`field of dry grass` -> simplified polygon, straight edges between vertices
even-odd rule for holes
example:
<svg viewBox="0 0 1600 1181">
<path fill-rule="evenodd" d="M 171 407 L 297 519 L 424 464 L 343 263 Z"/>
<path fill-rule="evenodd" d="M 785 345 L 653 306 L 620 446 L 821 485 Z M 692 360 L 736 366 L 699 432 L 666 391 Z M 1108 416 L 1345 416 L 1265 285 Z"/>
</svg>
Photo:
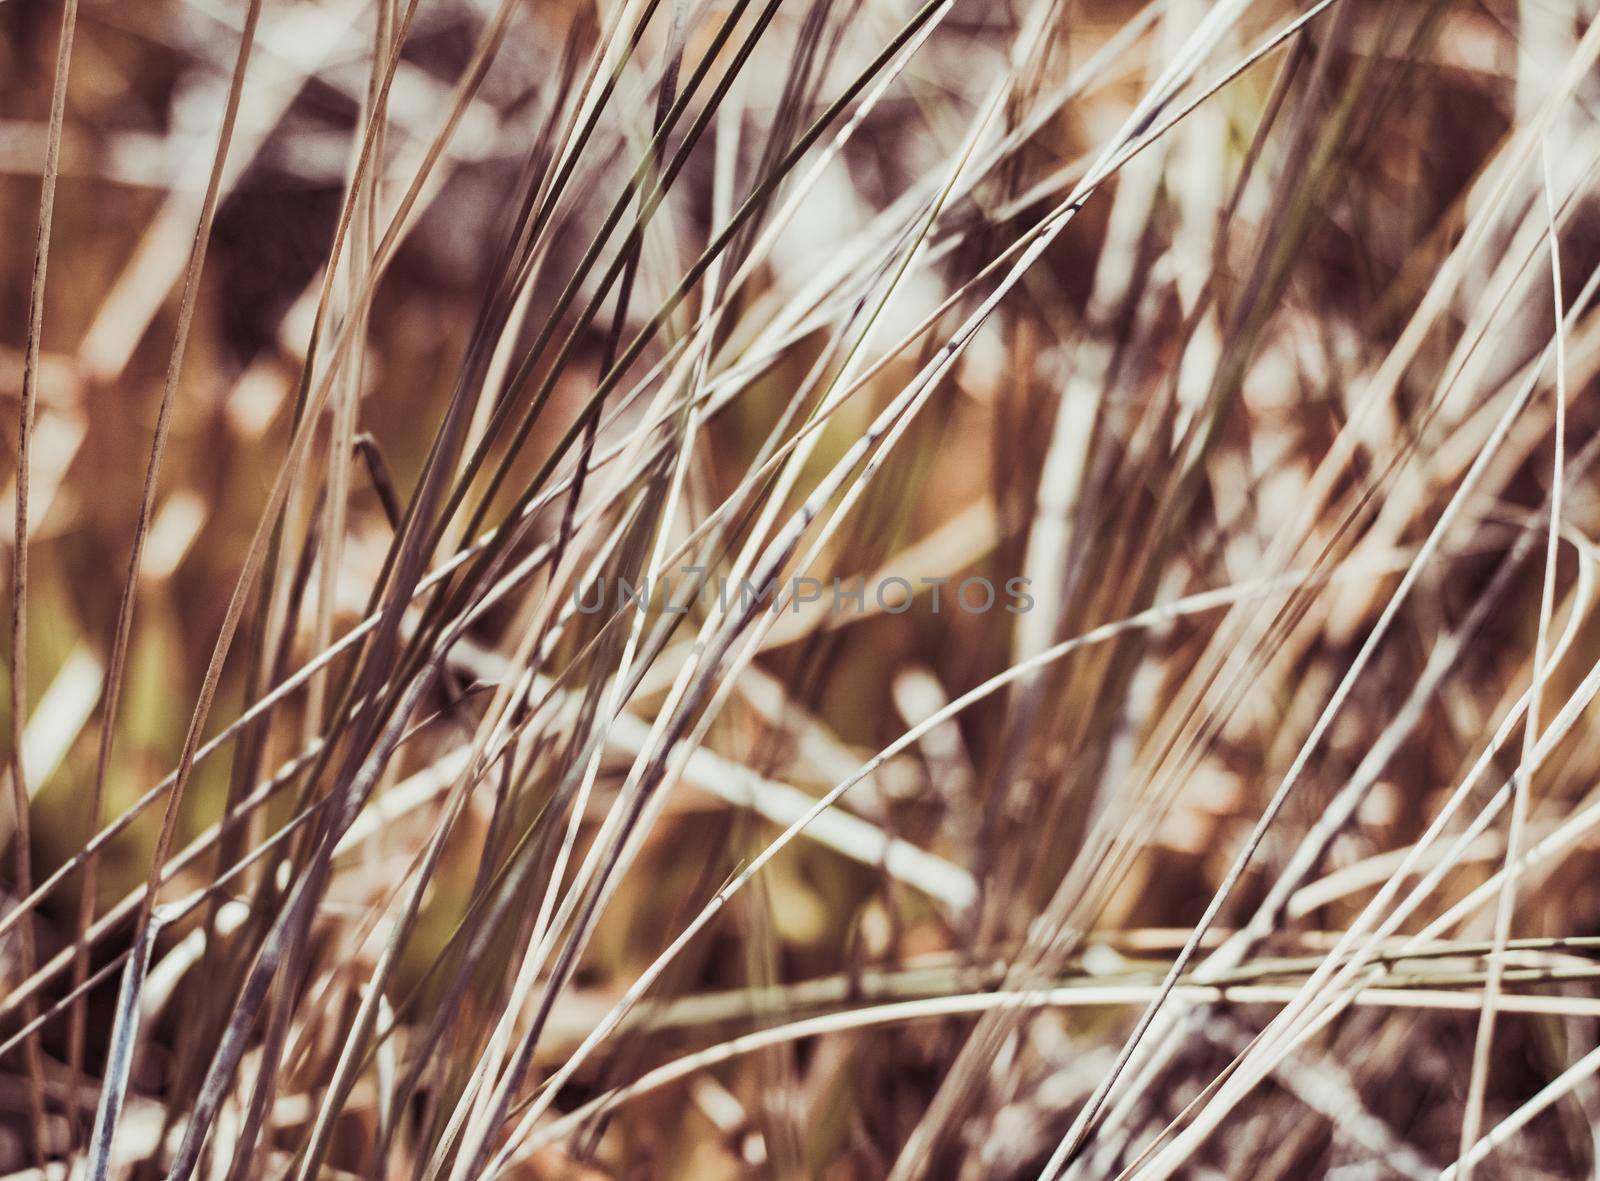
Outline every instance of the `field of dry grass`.
<svg viewBox="0 0 1600 1181">
<path fill-rule="evenodd" d="M 1600 404 L 1600 16 L 1579 0 L 0 0 L 0 533 L 7 716 L 0 818 L 0 1181 L 818 1177 L 834 1181 L 1593 1177 L 1600 1149 Z"/>
</svg>

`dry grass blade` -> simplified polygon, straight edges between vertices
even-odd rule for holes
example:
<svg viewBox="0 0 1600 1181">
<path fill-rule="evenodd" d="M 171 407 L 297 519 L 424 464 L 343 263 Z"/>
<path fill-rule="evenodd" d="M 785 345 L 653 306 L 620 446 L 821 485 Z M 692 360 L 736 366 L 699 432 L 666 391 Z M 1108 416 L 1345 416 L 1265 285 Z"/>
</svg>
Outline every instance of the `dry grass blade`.
<svg viewBox="0 0 1600 1181">
<path fill-rule="evenodd" d="M 51 95 L 45 156 L 29 295 L 17 433 L 10 619 L 10 772 L 16 888 L 23 897 L 31 892 L 33 855 L 30 798 L 24 757 L 27 710 L 27 621 L 31 446 L 35 424 L 47 278 L 70 64 L 77 21 L 78 0 L 66 0 L 61 21 Z M 25 1042 L 33 1151 L 42 1163 L 51 1150 L 45 1117 L 43 1064 L 37 1040 L 30 1036 Z M 31 922 L 22 922 L 17 935 L 19 968 L 25 979 L 36 963 L 35 936 Z M 32 1016 L 31 1005 L 24 1010 L 25 1019 Z"/>
</svg>

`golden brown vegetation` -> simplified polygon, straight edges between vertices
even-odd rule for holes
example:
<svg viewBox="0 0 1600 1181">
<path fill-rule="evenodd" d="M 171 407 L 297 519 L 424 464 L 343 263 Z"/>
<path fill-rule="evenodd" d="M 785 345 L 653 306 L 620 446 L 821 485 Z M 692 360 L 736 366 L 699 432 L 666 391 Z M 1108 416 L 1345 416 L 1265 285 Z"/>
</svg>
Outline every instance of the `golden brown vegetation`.
<svg viewBox="0 0 1600 1181">
<path fill-rule="evenodd" d="M 166 0 L 0 1 L 0 393 L 7 403 L 9 636 L 0 1019 L 0 1170 L 9 1178 L 735 1178 L 1575 1177 L 1593 1175 L 1600 1136 L 1600 952 L 1596 436 L 1600 28 L 1589 0 Z"/>
</svg>

